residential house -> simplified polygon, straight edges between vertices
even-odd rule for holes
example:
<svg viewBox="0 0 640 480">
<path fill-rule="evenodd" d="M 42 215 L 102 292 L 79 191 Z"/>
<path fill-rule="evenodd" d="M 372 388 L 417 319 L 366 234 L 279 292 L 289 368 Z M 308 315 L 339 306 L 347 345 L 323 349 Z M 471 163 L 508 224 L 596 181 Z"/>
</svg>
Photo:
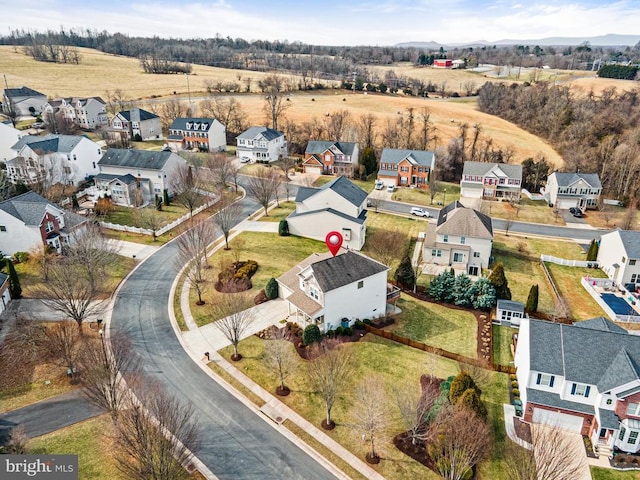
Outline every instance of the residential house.
<svg viewBox="0 0 640 480">
<path fill-rule="evenodd" d="M 49 185 L 60 184 L 77 186 L 89 177 L 99 172 L 97 164 L 102 155 L 101 147 L 84 135 L 58 135 L 50 134 L 43 137 L 29 135 L 21 138 L 12 148 L 14 152 L 14 157 L 6 162 L 8 178 L 13 183 L 21 182 L 27 185 L 42 183 Z"/>
<path fill-rule="evenodd" d="M 602 186 L 598 174 L 572 173 L 564 173 L 554 172 L 548 176 L 544 194 L 549 204 L 560 210 L 568 209 L 572 207 L 576 207 L 582 209 L 596 209 L 602 189 Z"/>
<path fill-rule="evenodd" d="M 15 152 L 12 148 L 22 137 L 26 135 L 26 134 L 16 129 L 9 123 L 4 123 L 0 122 L 0 161 L 5 162 L 15 157 Z"/>
<path fill-rule="evenodd" d="M 636 231 L 618 230 L 601 235 L 597 259 L 599 266 L 616 285 L 625 287 L 630 291 L 636 291 L 640 286 L 640 232 Z"/>
<path fill-rule="evenodd" d="M 490 217 L 474 209 L 463 206 L 458 200 L 441 209 L 436 223 L 428 223 L 423 249 L 423 259 L 425 263 L 451 267 L 474 276 L 481 274 L 481 269 L 488 267 L 490 261 L 493 238 L 492 222 Z"/>
<path fill-rule="evenodd" d="M 55 120 L 51 118 L 60 115 L 66 120 L 82 129 L 91 130 L 107 126 L 108 120 L 106 109 L 106 103 L 99 97 L 93 97 L 81 98 L 74 97 L 70 98 L 60 98 L 47 102 L 44 106 L 42 111 L 44 121 L 48 123 Z"/>
<path fill-rule="evenodd" d="M 363 247 L 365 240 L 367 211 L 366 207 L 367 193 L 345 177 L 341 176 L 319 188 L 299 187 L 295 198 L 296 209 L 287 219 L 289 231 L 291 234 L 323 241 L 331 230 L 341 232 L 344 241 L 343 245 L 351 249 L 359 250 Z"/>
<path fill-rule="evenodd" d="M 525 318 L 521 322 L 516 346 L 515 363 L 523 408 L 523 418 L 525 422 L 548 424 L 588 436 L 597 449 L 610 451 L 614 448 L 633 453 L 640 449 L 640 336 L 632 335 L 603 316 L 571 325 Z"/>
<path fill-rule="evenodd" d="M 387 295 L 387 277 L 388 267 L 368 257 L 350 250 L 343 249 L 334 257 L 329 252 L 322 254 L 313 254 L 277 279 L 279 286 L 279 296 L 287 301 L 289 314 L 302 327 L 312 324 L 317 325 L 323 333 L 341 326 L 345 327 L 352 326 L 357 319 L 362 320 L 375 318 L 386 315 Z M 390 295 L 398 296 L 395 289 Z"/>
<path fill-rule="evenodd" d="M 523 303 L 510 300 L 500 299 L 497 301 L 496 312 L 496 320 L 505 325 L 512 326 L 519 326 L 522 318 L 528 317 L 525 312 Z"/>
<path fill-rule="evenodd" d="M 283 133 L 270 128 L 254 126 L 250 128 L 236 137 L 237 145 L 237 156 L 241 158 L 245 157 L 253 162 L 268 163 L 276 161 L 282 157 L 287 155 L 287 143 Z"/>
<path fill-rule="evenodd" d="M 3 103 L 2 108 L 4 113 L 9 114 L 14 113 L 17 117 L 26 116 L 34 116 L 40 114 L 44 106 L 47 102 L 47 97 L 43 94 L 25 86 L 18 88 L 8 88 L 4 90 L 3 97 Z"/>
<path fill-rule="evenodd" d="M 95 178 L 96 187 L 101 191 L 109 193 L 114 203 L 127 206 L 133 206 L 153 202 L 156 195 L 162 197 L 165 189 L 171 195 L 173 182 L 176 170 L 182 165 L 186 165 L 186 161 L 178 155 L 169 151 L 157 151 L 126 149 L 109 149 L 98 162 L 99 173 Z"/>
<path fill-rule="evenodd" d="M 516 201 L 520 200 L 522 179 L 522 166 L 518 165 L 497 163 L 490 163 L 471 161 L 465 161 L 463 169 L 461 184 L 460 197 L 495 200 L 498 199 L 503 199 Z"/>
<path fill-rule="evenodd" d="M 11 299 L 9 285 L 9 276 L 4 273 L 0 273 L 0 314 L 5 310 L 8 304 Z"/>
<path fill-rule="evenodd" d="M 129 110 L 119 112 L 111 121 L 111 125 L 108 132 L 111 138 L 115 140 L 143 140 L 141 141 L 162 139 L 162 128 L 160 116 L 139 108 L 134 108 Z"/>
<path fill-rule="evenodd" d="M 64 244 L 70 243 L 73 232 L 83 228 L 86 219 L 68 211 L 64 210 L 33 191 L 30 191 L 4 201 L 0 202 L 0 251 L 6 255 L 13 255 L 17 252 L 22 252 L 43 246 L 50 246 L 60 253 Z"/>
<path fill-rule="evenodd" d="M 341 175 L 352 178 L 358 167 L 359 153 L 359 147 L 357 143 L 351 142 L 318 141 L 312 140 L 308 142 L 305 153 L 305 157 L 302 164 L 304 172 L 308 173 Z"/>
<path fill-rule="evenodd" d="M 176 118 L 171 124 L 167 138 L 167 143 L 173 152 L 196 149 L 200 151 L 213 152 L 221 152 L 226 150 L 226 127 L 216 119 L 210 118 Z"/>
<path fill-rule="evenodd" d="M 430 175 L 434 168 L 435 155 L 432 151 L 411 150 L 393 149 L 385 148 L 382 153 L 380 160 L 380 165 L 377 179 L 387 185 L 402 186 L 410 186 L 420 188 L 428 188 Z"/>
</svg>

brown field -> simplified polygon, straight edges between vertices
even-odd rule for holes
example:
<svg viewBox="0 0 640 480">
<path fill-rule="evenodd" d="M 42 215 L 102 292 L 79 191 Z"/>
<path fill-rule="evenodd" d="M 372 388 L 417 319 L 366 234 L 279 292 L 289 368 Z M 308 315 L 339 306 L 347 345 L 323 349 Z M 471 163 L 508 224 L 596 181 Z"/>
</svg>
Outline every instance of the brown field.
<svg viewBox="0 0 640 480">
<path fill-rule="evenodd" d="M 640 82 L 636 81 L 603 78 L 599 78 L 594 76 L 587 76 L 583 77 L 577 78 L 567 83 L 576 93 L 582 93 L 586 94 L 592 91 L 597 95 L 607 88 L 616 88 L 617 92 L 628 91 L 640 88 Z"/>
</svg>

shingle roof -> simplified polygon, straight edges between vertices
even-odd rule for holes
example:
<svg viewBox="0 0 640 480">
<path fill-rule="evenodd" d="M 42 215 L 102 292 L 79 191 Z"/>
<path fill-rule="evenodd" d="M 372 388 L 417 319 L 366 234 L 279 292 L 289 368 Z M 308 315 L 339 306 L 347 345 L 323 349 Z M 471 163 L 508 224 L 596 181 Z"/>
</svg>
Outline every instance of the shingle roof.
<svg viewBox="0 0 640 480">
<path fill-rule="evenodd" d="M 7 281 L 9 277 L 8 276 L 7 274 L 0 272 L 0 286 L 4 285 Z"/>
<path fill-rule="evenodd" d="M 602 186 L 598 174 L 574 173 L 566 173 L 554 172 L 549 176 L 553 175 L 556 179 L 557 185 L 561 187 L 565 187 L 573 184 L 581 179 L 587 183 L 593 188 L 601 188 Z"/>
<path fill-rule="evenodd" d="M 10 215 L 20 220 L 30 226 L 39 226 L 46 212 L 46 206 L 52 206 L 59 210 L 60 208 L 35 192 L 31 191 L 6 200 L 0 203 L 0 210 L 4 211 Z"/>
<path fill-rule="evenodd" d="M 324 209 L 305 211 L 307 212 L 292 212 L 288 217 L 299 217 L 312 215 L 322 213 L 329 213 L 338 216 L 342 218 L 359 224 L 363 224 L 366 220 L 367 210 L 364 208 L 358 217 L 354 217 L 346 214 L 342 212 L 336 210 L 332 208 L 324 208 Z"/>
<path fill-rule="evenodd" d="M 430 151 L 416 150 L 396 149 L 384 148 L 380 159 L 380 163 L 388 163 L 399 164 L 403 159 L 408 159 L 414 164 L 431 167 L 434 161 L 434 153 Z"/>
<path fill-rule="evenodd" d="M 499 163 L 491 163 L 472 161 L 465 161 L 463 169 L 463 175 L 475 175 L 484 176 L 493 171 L 497 176 L 501 177 L 500 172 L 510 178 L 515 178 L 522 179 L 522 166 L 520 165 Z"/>
<path fill-rule="evenodd" d="M 114 180 L 119 180 L 124 183 L 128 185 L 135 183 L 138 180 L 134 176 L 130 174 L 120 175 L 112 174 L 100 173 L 93 177 L 97 180 L 105 180 L 110 182 Z"/>
<path fill-rule="evenodd" d="M 23 86 L 19 88 L 9 88 L 4 90 L 4 94 L 9 98 L 16 97 L 41 96 L 47 96 L 26 86 Z"/>
<path fill-rule="evenodd" d="M 68 153 L 74 150 L 77 145 L 84 139 L 88 139 L 88 137 L 81 135 L 65 135 L 49 134 L 43 137 L 28 135 L 20 139 L 16 144 L 12 146 L 12 149 L 17 151 L 27 144 L 34 151 L 38 150 L 47 153 L 53 152 Z"/>
<path fill-rule="evenodd" d="M 501 309 L 520 312 L 524 312 L 524 304 L 520 302 L 502 299 L 497 301 L 497 309 Z"/>
<path fill-rule="evenodd" d="M 555 393 L 529 388 L 526 389 L 527 395 L 527 401 L 543 405 L 552 406 L 566 410 L 590 414 L 595 416 L 595 408 L 591 405 L 568 401 L 560 399 L 559 395 Z"/>
<path fill-rule="evenodd" d="M 340 150 L 343 154 L 348 155 L 352 155 L 355 148 L 357 144 L 353 142 L 340 142 L 324 141 L 310 140 L 304 154 L 321 154 L 328 150 L 334 146 Z"/>
<path fill-rule="evenodd" d="M 446 234 L 489 239 L 493 238 L 492 222 L 490 217 L 474 209 L 464 207 L 459 201 L 455 201 L 440 210 L 437 222 L 436 230 L 438 234 Z"/>
<path fill-rule="evenodd" d="M 339 195 L 355 206 L 359 207 L 367 197 L 367 193 L 344 176 L 341 176 L 325 184 L 318 188 L 306 187 L 299 187 L 295 200 L 297 202 L 302 202 L 317 193 L 324 190 L 331 190 Z"/>
<path fill-rule="evenodd" d="M 133 117 L 135 121 L 143 121 L 152 119 L 160 117 L 153 113 L 147 111 L 143 109 L 132 109 L 119 112 L 119 114 L 123 117 L 129 122 L 131 123 L 132 113 L 134 113 Z M 135 110 L 139 111 L 139 119 L 135 120 L 136 115 L 135 114 Z"/>
<path fill-rule="evenodd" d="M 278 137 L 283 136 L 283 133 L 270 128 L 265 127 L 261 126 L 255 126 L 251 127 L 236 137 L 236 138 L 247 139 L 255 139 L 260 136 L 264 137 L 268 141 L 272 140 Z"/>
<path fill-rule="evenodd" d="M 626 253 L 628 257 L 636 259 L 640 258 L 640 232 L 636 231 L 624 230 L 617 230 L 609 234 L 614 235 L 619 235 L 623 245 Z"/>
<path fill-rule="evenodd" d="M 169 159 L 174 153 L 167 151 L 157 151 L 126 149 L 111 149 L 107 150 L 97 164 L 104 166 L 113 166 L 148 169 L 155 170 L 161 170 Z"/>
<path fill-rule="evenodd" d="M 174 129 L 192 131 L 209 131 L 213 125 L 217 120 L 213 118 L 190 117 L 186 118 L 178 118 L 174 119 L 169 129 Z"/>
<path fill-rule="evenodd" d="M 390 269 L 386 266 L 363 255 L 348 250 L 346 253 L 311 264 L 315 279 L 323 292 L 327 292 L 369 277 L 379 273 Z"/>
<path fill-rule="evenodd" d="M 600 316 L 587 320 L 578 322 L 574 324 L 575 327 L 593 329 L 602 331 L 606 331 L 616 333 L 621 333 L 626 334 L 627 332 L 625 329 L 617 325 L 604 317 Z"/>
</svg>

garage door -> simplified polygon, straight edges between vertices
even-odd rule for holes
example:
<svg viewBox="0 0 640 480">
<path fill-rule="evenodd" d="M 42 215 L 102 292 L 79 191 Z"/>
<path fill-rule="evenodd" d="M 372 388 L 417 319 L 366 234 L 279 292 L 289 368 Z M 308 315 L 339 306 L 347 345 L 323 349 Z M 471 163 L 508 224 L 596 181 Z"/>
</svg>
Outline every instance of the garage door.
<svg viewBox="0 0 640 480">
<path fill-rule="evenodd" d="M 558 427 L 567 430 L 578 433 L 581 432 L 583 421 L 582 417 L 579 417 L 563 413 L 555 412 L 543 409 L 535 408 L 533 415 L 533 423 L 540 423 Z"/>
<path fill-rule="evenodd" d="M 318 174 L 318 175 L 322 173 L 322 171 L 321 167 L 319 167 L 305 166 L 305 172 L 307 173 L 314 174 Z"/>
<path fill-rule="evenodd" d="M 557 202 L 556 208 L 563 210 L 568 209 L 572 207 L 576 207 L 578 202 L 574 199 L 562 199 Z"/>
</svg>

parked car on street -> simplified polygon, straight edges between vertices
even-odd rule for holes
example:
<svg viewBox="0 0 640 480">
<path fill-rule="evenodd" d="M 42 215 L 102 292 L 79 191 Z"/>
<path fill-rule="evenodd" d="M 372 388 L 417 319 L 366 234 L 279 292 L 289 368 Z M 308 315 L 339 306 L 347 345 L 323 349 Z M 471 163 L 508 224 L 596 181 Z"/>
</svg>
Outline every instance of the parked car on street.
<svg viewBox="0 0 640 480">
<path fill-rule="evenodd" d="M 417 207 L 412 207 L 411 210 L 411 215 L 419 216 L 423 217 L 428 218 L 430 217 L 430 213 L 427 211 L 421 208 Z"/>
</svg>

